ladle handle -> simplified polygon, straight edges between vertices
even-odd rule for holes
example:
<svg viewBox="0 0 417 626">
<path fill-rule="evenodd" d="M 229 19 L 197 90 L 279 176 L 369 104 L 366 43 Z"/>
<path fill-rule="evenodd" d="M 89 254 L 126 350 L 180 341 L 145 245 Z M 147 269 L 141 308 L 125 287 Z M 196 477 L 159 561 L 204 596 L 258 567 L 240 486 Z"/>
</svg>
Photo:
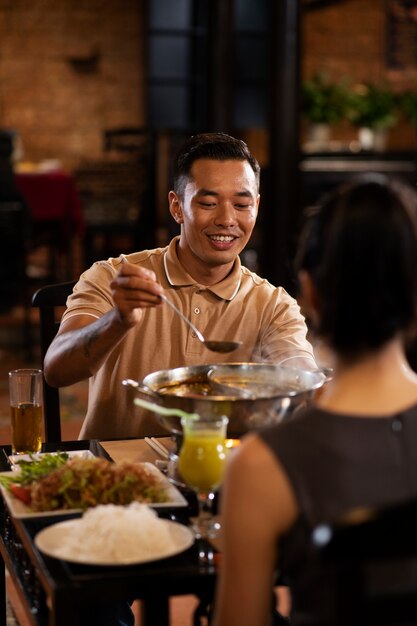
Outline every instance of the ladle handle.
<svg viewBox="0 0 417 626">
<path fill-rule="evenodd" d="M 190 326 L 197 336 L 200 341 L 204 343 L 206 341 L 205 340 L 202 334 L 194 325 L 176 306 L 170 299 L 165 296 L 165 294 L 160 294 L 160 296 L 183 320 L 184 321 Z"/>
<path fill-rule="evenodd" d="M 144 395 L 148 398 L 157 399 L 158 395 L 151 389 L 142 383 L 139 382 L 132 379 L 124 379 L 122 382 L 123 385 L 135 389 L 137 393 L 140 393 Z"/>
<path fill-rule="evenodd" d="M 182 313 L 180 309 L 178 309 L 174 303 L 161 292 L 160 296 L 183 320 L 190 326 L 197 336 L 199 340 L 204 344 L 205 340 L 202 334 L 186 316 Z M 120 255 L 123 263 L 129 263 L 127 257 L 123 254 Z"/>
</svg>

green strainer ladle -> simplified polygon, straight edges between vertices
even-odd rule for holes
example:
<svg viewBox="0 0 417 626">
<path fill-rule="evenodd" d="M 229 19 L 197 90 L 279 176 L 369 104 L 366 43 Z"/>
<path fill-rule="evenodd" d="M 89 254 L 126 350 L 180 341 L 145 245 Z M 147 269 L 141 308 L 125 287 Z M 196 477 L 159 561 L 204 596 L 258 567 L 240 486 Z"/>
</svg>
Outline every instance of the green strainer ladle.
<svg viewBox="0 0 417 626">
<path fill-rule="evenodd" d="M 198 413 L 191 413 L 175 408 L 170 408 L 164 407 L 154 403 L 144 400 L 140 398 L 134 398 L 134 404 L 159 414 L 166 416 L 176 416 L 182 418 L 193 420 L 197 420 L 201 418 Z"/>
</svg>

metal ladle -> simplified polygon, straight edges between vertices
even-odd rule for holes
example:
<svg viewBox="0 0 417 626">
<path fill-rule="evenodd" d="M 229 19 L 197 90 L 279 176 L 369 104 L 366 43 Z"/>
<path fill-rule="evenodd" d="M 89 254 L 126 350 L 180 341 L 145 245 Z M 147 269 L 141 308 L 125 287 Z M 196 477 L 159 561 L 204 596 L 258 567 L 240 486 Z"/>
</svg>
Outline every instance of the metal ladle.
<svg viewBox="0 0 417 626">
<path fill-rule="evenodd" d="M 228 353 L 234 351 L 240 346 L 242 342 L 232 341 L 206 340 L 203 335 L 195 326 L 169 298 L 164 294 L 160 294 L 160 296 L 190 327 L 194 332 L 201 343 L 202 342 L 210 351 L 221 353 Z M 121 257 L 124 263 L 128 263 L 126 256 L 121 253 Z"/>
</svg>

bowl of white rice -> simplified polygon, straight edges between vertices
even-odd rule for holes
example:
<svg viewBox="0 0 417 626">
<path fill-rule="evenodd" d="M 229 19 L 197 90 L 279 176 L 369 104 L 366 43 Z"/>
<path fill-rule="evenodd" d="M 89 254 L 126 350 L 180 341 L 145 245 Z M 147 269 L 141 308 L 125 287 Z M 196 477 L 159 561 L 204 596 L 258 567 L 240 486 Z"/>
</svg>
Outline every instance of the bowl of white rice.
<svg viewBox="0 0 417 626">
<path fill-rule="evenodd" d="M 194 535 L 191 529 L 182 524 L 159 518 L 156 512 L 146 505 L 135 502 L 127 506 L 101 505 L 86 511 L 81 518 L 68 520 L 49 526 L 38 533 L 35 538 L 35 544 L 40 551 L 49 556 L 71 562 L 98 565 L 120 565 L 137 564 L 169 557 L 188 549 L 194 543 Z"/>
</svg>

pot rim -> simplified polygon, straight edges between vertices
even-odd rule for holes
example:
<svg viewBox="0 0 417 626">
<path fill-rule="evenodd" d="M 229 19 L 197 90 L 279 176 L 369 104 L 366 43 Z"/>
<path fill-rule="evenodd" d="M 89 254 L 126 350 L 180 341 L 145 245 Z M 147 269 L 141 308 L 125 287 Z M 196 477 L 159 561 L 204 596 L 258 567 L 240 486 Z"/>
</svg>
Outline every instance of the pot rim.
<svg viewBox="0 0 417 626">
<path fill-rule="evenodd" d="M 321 387 L 328 379 L 328 374 L 324 369 L 310 370 L 271 363 L 249 362 L 236 362 L 234 363 L 216 363 L 193 366 L 185 366 L 157 371 L 147 374 L 138 385 L 138 390 L 149 394 L 149 390 L 156 397 L 161 399 L 176 398 L 181 398 L 203 402 L 223 401 L 244 402 L 256 402 L 260 400 L 269 400 L 285 398 L 293 398 L 299 395 L 312 392 Z M 243 397 L 242 394 L 224 393 L 206 396 L 197 394 L 188 396 L 182 396 L 174 394 L 159 394 L 159 389 L 171 383 L 180 383 L 201 376 L 205 376 L 207 381 L 210 381 L 210 372 L 218 368 L 239 369 L 243 372 L 255 370 L 266 370 L 270 372 L 278 368 L 280 372 L 287 372 L 293 376 L 300 376 L 311 379 L 311 384 L 303 388 L 290 390 L 285 392 L 254 395 L 250 397 Z"/>
</svg>

